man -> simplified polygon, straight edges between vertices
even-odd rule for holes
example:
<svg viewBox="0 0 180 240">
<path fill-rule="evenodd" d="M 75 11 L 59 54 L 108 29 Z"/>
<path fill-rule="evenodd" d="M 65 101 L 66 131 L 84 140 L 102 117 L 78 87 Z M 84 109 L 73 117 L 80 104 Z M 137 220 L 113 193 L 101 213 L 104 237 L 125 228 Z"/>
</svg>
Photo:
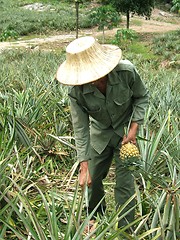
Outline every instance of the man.
<svg viewBox="0 0 180 240">
<path fill-rule="evenodd" d="M 119 156 L 119 149 L 121 145 L 130 142 L 136 145 L 136 136 L 138 129 L 138 125 L 142 124 L 146 107 L 148 103 L 148 92 L 141 80 L 133 64 L 127 60 L 121 60 L 122 54 L 121 50 L 117 46 L 111 45 L 101 45 L 92 37 L 82 37 L 71 42 L 66 49 L 66 61 L 61 64 L 57 72 L 57 80 L 66 85 L 71 85 L 69 93 L 73 126 L 74 130 L 77 150 L 77 156 L 80 163 L 80 168 L 79 183 L 83 188 L 87 183 L 89 187 L 89 211 L 92 212 L 99 202 L 103 199 L 94 216 L 98 213 L 103 214 L 105 210 L 106 206 L 104 197 L 103 180 L 107 175 L 113 159 L 115 160 L 116 171 L 115 199 L 117 207 L 126 202 L 134 193 L 134 187 L 133 178 L 130 171 L 124 167 Z M 127 216 L 119 222 L 119 226 L 123 226 L 134 220 L 134 209 Z M 134 201 L 131 201 L 126 210 L 134 206 Z M 126 136 L 124 130 L 128 126 L 130 126 Z"/>
</svg>

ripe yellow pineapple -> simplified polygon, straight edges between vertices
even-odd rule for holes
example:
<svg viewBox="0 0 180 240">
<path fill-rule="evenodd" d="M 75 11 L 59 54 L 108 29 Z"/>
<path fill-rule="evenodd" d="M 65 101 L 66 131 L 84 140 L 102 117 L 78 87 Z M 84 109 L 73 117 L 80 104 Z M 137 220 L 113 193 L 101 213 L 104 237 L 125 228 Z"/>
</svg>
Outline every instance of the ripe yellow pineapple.
<svg viewBox="0 0 180 240">
<path fill-rule="evenodd" d="M 129 142 L 129 143 L 122 145 L 122 147 L 120 149 L 120 156 L 121 160 L 125 160 L 131 158 L 139 158 L 140 156 L 140 154 L 138 148 L 137 149 L 136 145 L 133 144 Z"/>
</svg>

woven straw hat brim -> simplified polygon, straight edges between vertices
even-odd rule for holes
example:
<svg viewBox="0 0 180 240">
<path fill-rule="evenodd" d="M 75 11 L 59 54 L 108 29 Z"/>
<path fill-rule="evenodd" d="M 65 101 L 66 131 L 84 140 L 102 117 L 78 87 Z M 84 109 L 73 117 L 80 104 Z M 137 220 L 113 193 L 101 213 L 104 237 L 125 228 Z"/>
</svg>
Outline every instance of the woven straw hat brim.
<svg viewBox="0 0 180 240">
<path fill-rule="evenodd" d="M 80 55 L 76 54 L 70 56 L 69 57 L 67 52 L 66 62 L 65 60 L 60 66 L 57 72 L 56 76 L 57 80 L 63 84 L 68 85 L 81 85 L 95 81 L 102 77 L 106 75 L 113 70 L 120 60 L 122 56 L 122 52 L 121 49 L 116 46 L 112 45 L 102 45 L 98 44 L 99 46 L 94 47 L 93 51 L 82 51 Z"/>
</svg>

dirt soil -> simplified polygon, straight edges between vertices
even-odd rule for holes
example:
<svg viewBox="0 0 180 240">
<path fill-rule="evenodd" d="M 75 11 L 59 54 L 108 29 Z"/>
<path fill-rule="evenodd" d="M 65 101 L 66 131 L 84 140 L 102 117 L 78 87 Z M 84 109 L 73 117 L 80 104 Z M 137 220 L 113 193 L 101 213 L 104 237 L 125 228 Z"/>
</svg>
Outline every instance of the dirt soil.
<svg viewBox="0 0 180 240">
<path fill-rule="evenodd" d="M 149 33 L 153 34 L 162 33 L 166 32 L 180 29 L 179 16 L 168 13 L 170 12 L 165 12 L 158 9 L 154 9 L 151 16 L 151 20 L 147 20 L 143 17 L 137 16 L 133 16 L 130 21 L 130 29 L 134 30 L 139 33 Z M 5 42 L 0 42 L 0 52 L 6 49 L 9 49 L 22 47 L 34 49 L 40 49 L 38 48 L 49 50 L 54 46 L 57 50 L 57 47 L 61 47 L 66 45 L 76 37 L 75 31 L 70 33 L 60 33 L 57 35 L 45 37 L 33 38 L 28 40 L 24 40 L 18 39 L 17 41 Z M 100 37 L 102 34 L 101 30 L 100 32 L 96 27 L 92 29 L 79 30 L 79 37 L 87 35 L 96 37 Z M 114 30 L 106 30 L 105 34 L 110 36 L 114 36 L 116 34 L 117 28 L 112 29 Z M 120 28 L 126 28 L 126 19 L 123 15 L 122 22 Z"/>
</svg>

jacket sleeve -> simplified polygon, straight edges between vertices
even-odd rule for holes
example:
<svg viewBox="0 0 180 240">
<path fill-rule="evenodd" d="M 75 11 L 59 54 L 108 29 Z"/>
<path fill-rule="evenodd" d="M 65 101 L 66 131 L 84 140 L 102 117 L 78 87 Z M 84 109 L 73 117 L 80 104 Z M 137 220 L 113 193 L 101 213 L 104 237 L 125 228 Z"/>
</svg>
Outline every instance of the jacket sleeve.
<svg viewBox="0 0 180 240">
<path fill-rule="evenodd" d="M 132 121 L 139 123 L 137 124 L 142 124 L 144 120 L 145 112 L 148 105 L 149 99 L 149 93 L 147 89 L 141 79 L 138 73 L 134 67 L 133 76 L 133 78 L 131 84 L 131 89 L 133 93 L 133 108 Z"/>
<path fill-rule="evenodd" d="M 77 102 L 77 100 L 71 96 L 70 97 L 70 105 L 71 111 L 72 121 L 75 137 L 76 147 L 77 153 L 77 157 L 79 162 L 86 161 L 90 160 L 89 150 L 90 144 L 89 122 L 89 116 Z"/>
</svg>

